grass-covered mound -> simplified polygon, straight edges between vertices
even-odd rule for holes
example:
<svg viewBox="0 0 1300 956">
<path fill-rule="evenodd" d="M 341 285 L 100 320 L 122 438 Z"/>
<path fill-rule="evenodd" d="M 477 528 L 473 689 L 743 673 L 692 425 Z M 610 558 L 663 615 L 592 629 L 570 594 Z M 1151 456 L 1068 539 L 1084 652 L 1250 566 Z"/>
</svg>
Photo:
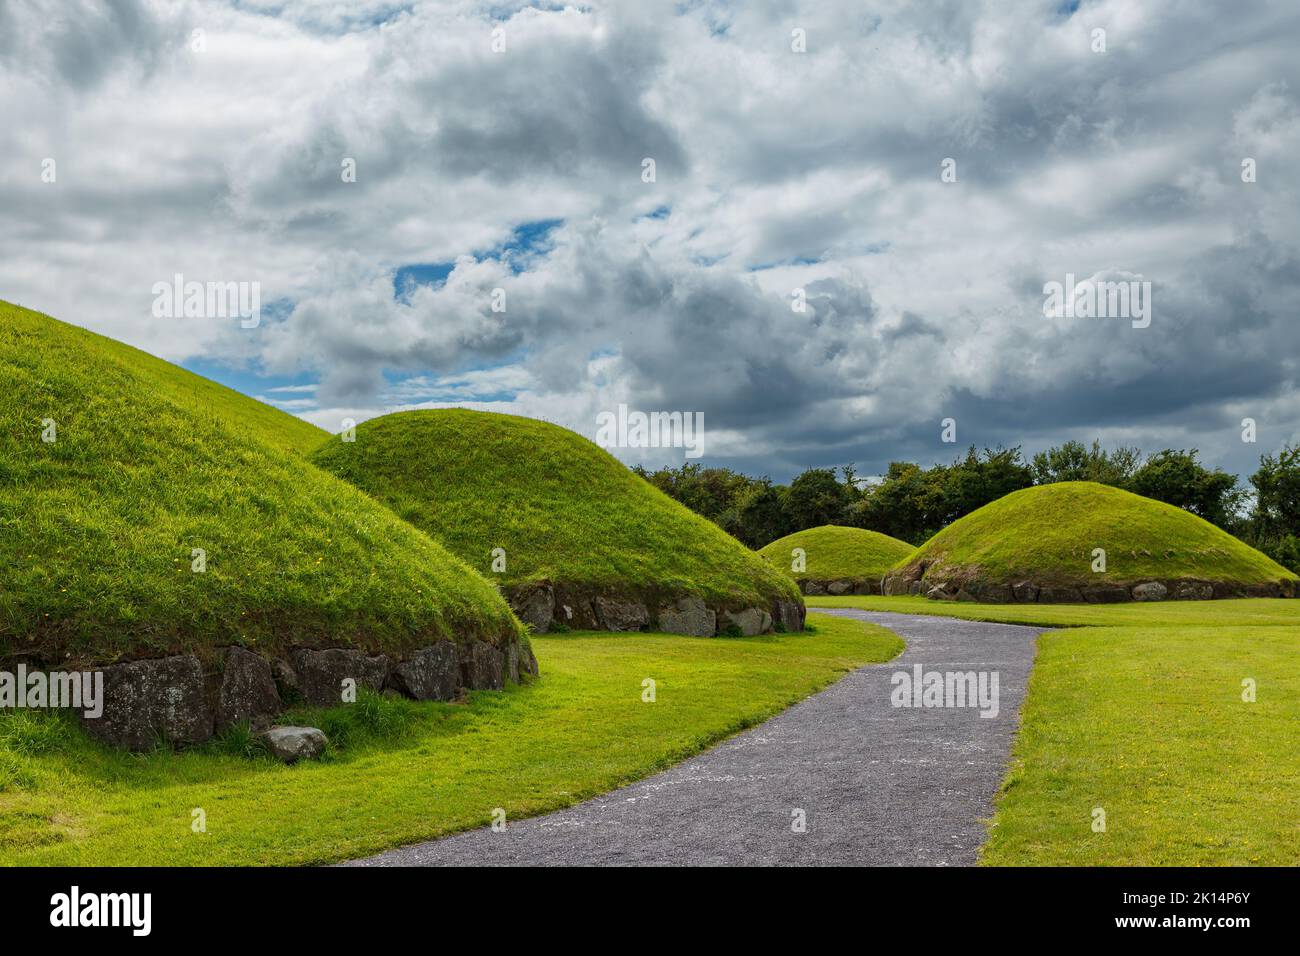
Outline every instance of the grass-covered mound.
<svg viewBox="0 0 1300 956">
<path fill-rule="evenodd" d="M 789 615 L 803 606 L 794 582 L 713 524 L 664 495 L 592 442 L 562 427 L 528 418 L 459 409 L 395 413 L 360 424 L 352 442 L 333 437 L 311 456 L 315 463 L 363 489 L 410 523 L 440 540 L 450 551 L 507 588 L 525 620 L 543 629 L 553 620 L 570 626 L 625 630 L 658 628 L 683 633 L 723 632 L 733 627 L 752 633 L 766 613 L 789 630 L 801 625 Z M 728 618 L 728 612 L 747 612 L 743 619 Z"/>
<path fill-rule="evenodd" d="M 916 549 L 905 542 L 874 531 L 842 526 L 827 525 L 792 533 L 765 546 L 757 552 L 777 567 L 790 571 L 806 594 L 879 594 L 881 578 L 892 567 L 907 558 Z M 796 549 L 803 551 L 803 567 L 799 570 Z"/>
<path fill-rule="evenodd" d="M 1179 508 L 1111 487 L 1089 482 L 1061 482 L 1016 491 L 959 519 L 929 540 L 885 578 L 886 594 L 919 593 L 934 597 L 1002 601 L 1104 601 L 1251 596 L 1261 597 L 1292 596 L 1297 577 L 1259 552 L 1211 524 Z M 1097 549 L 1104 550 L 1104 570 L 1093 570 L 1100 565 Z"/>
<path fill-rule="evenodd" d="M 428 646 L 442 638 L 502 645 L 517 639 L 522 629 L 492 586 L 433 541 L 357 490 L 312 466 L 298 451 L 324 435 L 312 426 L 132 348 L 31 311 L 0 302 L 0 660 L 95 663 L 207 651 L 222 645 L 242 645 L 270 656 L 294 646 L 350 647 L 389 652 Z"/>
</svg>

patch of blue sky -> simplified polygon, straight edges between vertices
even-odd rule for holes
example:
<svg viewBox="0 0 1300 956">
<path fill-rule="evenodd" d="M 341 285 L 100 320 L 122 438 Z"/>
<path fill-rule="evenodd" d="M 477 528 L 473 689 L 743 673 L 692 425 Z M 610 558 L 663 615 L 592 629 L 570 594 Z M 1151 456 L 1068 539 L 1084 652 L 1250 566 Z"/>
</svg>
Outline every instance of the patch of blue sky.
<svg viewBox="0 0 1300 956">
<path fill-rule="evenodd" d="M 550 234 L 565 221 L 557 218 L 525 222 L 514 228 L 508 239 L 486 250 L 476 250 L 472 254 L 477 261 L 492 260 L 505 261 L 515 275 L 525 271 L 533 258 L 550 251 L 553 247 Z M 425 286 L 439 289 L 455 267 L 455 262 L 433 262 L 429 263 L 412 263 L 398 267 L 393 273 L 394 299 L 407 303 L 416 288 Z"/>
<path fill-rule="evenodd" d="M 318 375 L 314 372 L 301 372 L 295 375 L 269 374 L 256 365 L 226 363 L 217 359 L 198 358 L 179 363 L 186 369 L 244 394 L 279 404 L 283 402 L 300 402 L 306 399 L 314 399 Z"/>
</svg>

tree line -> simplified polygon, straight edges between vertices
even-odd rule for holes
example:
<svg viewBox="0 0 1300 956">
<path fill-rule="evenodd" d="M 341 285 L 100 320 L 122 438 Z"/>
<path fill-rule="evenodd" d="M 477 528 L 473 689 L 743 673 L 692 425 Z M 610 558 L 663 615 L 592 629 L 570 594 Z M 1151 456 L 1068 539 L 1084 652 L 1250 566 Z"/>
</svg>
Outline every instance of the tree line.
<svg viewBox="0 0 1300 956">
<path fill-rule="evenodd" d="M 973 447 L 951 464 L 924 468 L 912 462 L 892 462 L 881 480 L 861 481 L 852 464 L 837 468 L 809 468 L 785 486 L 723 468 L 709 468 L 694 462 L 650 472 L 638 465 L 633 471 L 687 507 L 709 519 L 750 547 L 757 548 L 789 533 L 826 524 L 846 525 L 877 531 L 918 545 L 954 520 L 1013 491 L 1039 484 L 1079 480 L 1101 482 L 1186 509 L 1259 549 L 1300 574 L 1300 447 L 1286 446 L 1280 453 L 1261 456 L 1259 468 L 1244 487 L 1236 475 L 1203 466 L 1196 451 L 1167 449 L 1145 456 L 1136 448 L 1103 449 L 1095 440 L 1090 447 L 1072 440 L 1024 460 L 1019 447 L 977 450 Z"/>
</svg>

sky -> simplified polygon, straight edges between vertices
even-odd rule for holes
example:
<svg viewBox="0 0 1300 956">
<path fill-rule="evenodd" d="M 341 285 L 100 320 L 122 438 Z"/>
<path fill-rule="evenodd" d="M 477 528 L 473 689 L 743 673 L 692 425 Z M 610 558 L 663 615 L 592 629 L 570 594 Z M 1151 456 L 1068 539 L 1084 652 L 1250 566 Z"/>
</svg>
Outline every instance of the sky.
<svg viewBox="0 0 1300 956">
<path fill-rule="evenodd" d="M 1300 3 L 1242 0 L 1009 0 L 560 3 L 255 0 L 176 3 L 0 0 L 0 297 L 128 342 L 332 430 L 397 409 L 462 405 L 548 419 L 595 438 L 600 414 L 619 408 L 703 414 L 705 462 L 785 480 L 807 467 L 855 463 L 859 474 L 881 473 L 891 461 L 948 462 L 969 445 L 1040 450 L 1068 439 L 1159 448 L 1199 448 L 1205 461 L 1248 476 L 1261 455 L 1300 440 L 1297 327 L 1300 316 Z M 1150 284 L 1150 319 L 1045 316 L 1045 285 L 1072 277 Z M 158 314 L 156 285 L 185 281 L 257 284 L 262 309 L 255 328 L 233 316 Z M 681 464 L 683 448 L 616 448 L 627 463 Z M 1255 420 L 1256 442 L 1243 441 L 1244 418 Z"/>
</svg>

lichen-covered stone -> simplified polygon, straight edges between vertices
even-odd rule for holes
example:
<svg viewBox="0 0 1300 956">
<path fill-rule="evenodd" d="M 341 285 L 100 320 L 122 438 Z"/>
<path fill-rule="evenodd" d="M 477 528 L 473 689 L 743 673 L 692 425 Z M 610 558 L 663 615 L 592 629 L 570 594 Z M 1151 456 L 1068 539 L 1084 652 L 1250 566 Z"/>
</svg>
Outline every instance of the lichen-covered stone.
<svg viewBox="0 0 1300 956">
<path fill-rule="evenodd" d="M 713 636 L 717 629 L 716 613 L 701 599 L 688 597 L 677 600 L 674 604 L 662 607 L 658 610 L 658 629 L 665 633 L 680 634 L 696 636 Z"/>
<path fill-rule="evenodd" d="M 258 655 L 240 647 L 230 647 L 225 650 L 215 713 L 215 729 L 219 730 L 247 721 L 253 729 L 260 729 L 270 725 L 270 721 L 284 709 L 270 663 Z"/>
<path fill-rule="evenodd" d="M 719 630 L 724 631 L 731 626 L 737 627 L 744 636 L 751 636 L 766 633 L 772 629 L 772 619 L 770 613 L 760 608 L 752 607 L 736 611 L 724 611 L 719 622 Z"/>
<path fill-rule="evenodd" d="M 321 730 L 311 727 L 285 726 L 271 728 L 262 734 L 272 755 L 283 762 L 291 764 L 303 759 L 316 759 L 324 753 L 327 745 L 327 738 Z"/>
<path fill-rule="evenodd" d="M 384 688 L 389 670 L 389 659 L 384 655 L 369 656 L 357 649 L 332 648 L 323 650 L 301 649 L 294 653 L 294 662 L 300 693 L 306 702 L 315 706 L 335 706 L 343 703 L 344 681 L 349 679 L 355 682 L 357 688 L 366 687 L 379 692 Z"/>
<path fill-rule="evenodd" d="M 645 604 L 637 601 L 626 601 L 598 595 L 593 602 L 599 627 L 607 631 L 642 631 L 649 625 L 650 617 Z"/>
<path fill-rule="evenodd" d="M 160 743 L 177 744 L 199 744 L 209 739 L 213 731 L 213 715 L 208 705 L 203 670 L 199 660 L 193 654 L 141 660 L 103 667 L 103 709 L 98 717 L 81 717 L 83 725 L 91 735 L 108 744 L 134 751 L 147 751 Z"/>
<path fill-rule="evenodd" d="M 501 690 L 504 685 L 504 655 L 492 645 L 482 641 L 476 641 L 458 646 L 461 685 L 474 690 Z"/>
<path fill-rule="evenodd" d="M 1145 582 L 1134 586 L 1131 592 L 1133 599 L 1137 601 L 1153 601 L 1164 600 L 1168 593 L 1168 588 L 1160 582 Z"/>
<path fill-rule="evenodd" d="M 406 696 L 416 700 L 448 701 L 456 698 L 460 684 L 460 663 L 455 644 L 449 640 L 443 640 L 433 645 L 417 650 L 406 659 L 392 666 L 389 679 L 392 686 Z"/>
</svg>

